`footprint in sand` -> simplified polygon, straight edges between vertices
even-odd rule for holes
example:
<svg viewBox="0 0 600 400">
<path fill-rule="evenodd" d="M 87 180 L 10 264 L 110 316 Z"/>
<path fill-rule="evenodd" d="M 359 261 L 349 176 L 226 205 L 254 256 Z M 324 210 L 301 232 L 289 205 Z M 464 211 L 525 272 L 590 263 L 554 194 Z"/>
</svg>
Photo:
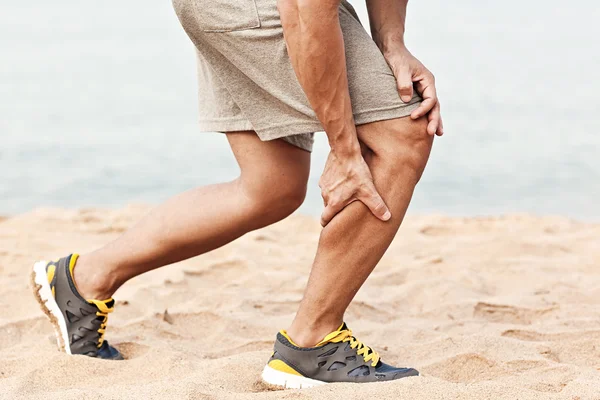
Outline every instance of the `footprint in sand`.
<svg viewBox="0 0 600 400">
<path fill-rule="evenodd" d="M 534 321 L 547 315 L 558 308 L 558 306 L 541 309 L 531 309 L 514 306 L 492 304 L 490 303 L 478 302 L 474 308 L 474 317 L 484 319 L 491 322 L 517 324 L 526 325 L 530 324 Z"/>
<path fill-rule="evenodd" d="M 186 277 L 197 277 L 205 279 L 215 279 L 221 281 L 226 281 L 234 279 L 244 275 L 248 268 L 246 261 L 242 259 L 230 259 L 211 264 L 202 268 L 194 269 L 189 268 L 184 270 L 183 272 Z"/>
<path fill-rule="evenodd" d="M 565 366 L 560 366 L 556 367 L 545 368 L 540 371 L 542 378 L 538 381 L 527 385 L 530 389 L 544 393 L 560 393 L 570 382 L 574 380 L 576 376 L 570 368 Z M 573 397 L 573 399 L 577 399 L 579 397 Z"/>
<path fill-rule="evenodd" d="M 402 285 L 406 283 L 408 274 L 408 270 L 402 270 L 398 271 L 394 271 L 390 273 L 382 274 L 375 274 L 370 277 L 369 281 L 371 285 L 380 286 L 398 286 Z"/>
<path fill-rule="evenodd" d="M 597 345 L 600 340 L 600 330 L 584 330 L 544 334 L 533 331 L 511 329 L 503 332 L 501 336 L 529 342 L 545 342 L 544 345 L 538 345 L 538 351 L 542 356 L 553 361 L 560 362 L 564 362 L 591 367 L 597 367 L 600 363 L 600 350 Z"/>
<path fill-rule="evenodd" d="M 221 349 L 218 351 L 207 353 L 205 356 L 210 359 L 216 359 L 228 357 L 238 354 L 250 352 L 263 351 L 273 351 L 273 340 L 265 340 L 263 341 L 252 341 L 242 345 L 233 348 Z"/>
<path fill-rule="evenodd" d="M 354 301 L 356 302 L 351 303 L 347 311 L 347 314 L 350 315 L 352 320 L 356 320 L 363 319 L 371 321 L 376 322 L 386 323 L 395 319 L 395 315 L 382 309 L 381 307 L 375 307 L 367 303 L 359 301 Z"/>
<path fill-rule="evenodd" d="M 475 353 L 469 353 L 465 354 L 461 354 L 435 364 L 425 367 L 423 372 L 441 379 L 452 382 L 471 383 L 492 379 L 507 374 L 507 371 L 500 365 L 494 361 Z"/>
</svg>

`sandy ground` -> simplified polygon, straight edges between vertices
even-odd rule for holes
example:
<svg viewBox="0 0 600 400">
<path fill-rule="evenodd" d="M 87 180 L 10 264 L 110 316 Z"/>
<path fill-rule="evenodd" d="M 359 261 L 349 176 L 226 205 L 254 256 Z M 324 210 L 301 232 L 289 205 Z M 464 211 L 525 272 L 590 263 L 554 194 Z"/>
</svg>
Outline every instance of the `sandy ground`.
<svg viewBox="0 0 600 400">
<path fill-rule="evenodd" d="M 86 252 L 116 237 L 148 210 L 143 206 L 133 206 L 120 210 L 70 210 L 44 209 L 0 221 L 0 398 L 69 399 L 211 399 L 215 398 L 264 399 L 600 399 L 600 225 L 585 224 L 558 217 L 535 217 L 523 215 L 483 218 L 409 217 L 389 251 L 347 312 L 346 320 L 360 339 L 377 348 L 388 363 L 417 367 L 423 376 L 389 383 L 327 385 L 321 388 L 300 390 L 273 390 L 259 383 L 260 372 L 270 354 L 275 333 L 289 324 L 303 291 L 321 227 L 315 219 L 298 216 L 247 236 L 213 253 L 136 278 L 117 292 L 117 311 L 110 316 L 107 338 L 129 358 L 121 363 L 69 356 L 57 351 L 51 327 L 32 296 L 28 283 L 30 268 L 36 259 L 57 258 L 73 251 Z"/>
</svg>

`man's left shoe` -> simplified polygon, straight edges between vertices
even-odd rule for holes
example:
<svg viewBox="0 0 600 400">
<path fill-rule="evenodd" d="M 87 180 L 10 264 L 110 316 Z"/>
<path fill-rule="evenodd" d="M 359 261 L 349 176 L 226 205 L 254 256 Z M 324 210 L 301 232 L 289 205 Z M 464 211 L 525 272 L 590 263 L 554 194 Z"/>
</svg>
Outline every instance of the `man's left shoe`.
<svg viewBox="0 0 600 400">
<path fill-rule="evenodd" d="M 379 354 L 356 339 L 344 323 L 339 329 L 329 334 L 315 347 L 305 348 L 296 346 L 284 330 L 278 333 L 274 347 L 274 351 L 263 371 L 262 378 L 266 383 L 287 388 L 307 388 L 333 382 L 350 382 L 361 383 L 396 380 L 401 378 L 420 375 L 418 371 L 412 368 L 404 368 L 394 367 L 381 362 Z"/>
<path fill-rule="evenodd" d="M 59 349 L 71 355 L 77 354 L 112 360 L 123 360 L 122 355 L 104 339 L 104 335 L 107 323 L 108 314 L 114 310 L 114 302 L 112 298 L 105 300 L 84 299 L 77 290 L 73 277 L 73 271 L 78 255 L 73 254 L 57 261 L 48 262 L 42 261 L 35 263 L 31 276 L 31 281 L 35 296 L 44 312 L 50 320 L 54 327 Z"/>
</svg>

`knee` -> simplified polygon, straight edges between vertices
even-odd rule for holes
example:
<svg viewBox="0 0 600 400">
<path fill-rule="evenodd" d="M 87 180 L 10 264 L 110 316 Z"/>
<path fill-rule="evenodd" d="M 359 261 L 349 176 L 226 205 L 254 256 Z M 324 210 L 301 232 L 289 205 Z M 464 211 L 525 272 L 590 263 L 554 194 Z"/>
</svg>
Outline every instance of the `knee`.
<svg viewBox="0 0 600 400">
<path fill-rule="evenodd" d="M 295 183 L 286 182 L 274 190 L 270 199 L 270 207 L 275 209 L 275 213 L 283 218 L 291 214 L 299 208 L 303 203 L 305 199 L 307 190 L 307 182 L 304 181 L 300 182 L 293 182 Z"/>
<path fill-rule="evenodd" d="M 373 150 L 374 156 L 378 158 L 382 168 L 388 176 L 409 175 L 413 177 L 415 185 L 420 180 L 428 160 L 433 142 L 433 137 L 426 132 L 427 120 L 424 118 L 414 121 L 409 118 L 393 121 L 401 123 L 387 124 L 386 129 L 388 131 L 381 135 L 381 139 Z"/>
<path fill-rule="evenodd" d="M 252 183 L 254 184 L 243 183 L 245 196 L 248 199 L 252 214 L 259 217 L 267 223 L 274 223 L 288 216 L 298 209 L 304 201 L 307 189 L 307 181 L 293 181 L 264 179 L 259 183 Z"/>
</svg>

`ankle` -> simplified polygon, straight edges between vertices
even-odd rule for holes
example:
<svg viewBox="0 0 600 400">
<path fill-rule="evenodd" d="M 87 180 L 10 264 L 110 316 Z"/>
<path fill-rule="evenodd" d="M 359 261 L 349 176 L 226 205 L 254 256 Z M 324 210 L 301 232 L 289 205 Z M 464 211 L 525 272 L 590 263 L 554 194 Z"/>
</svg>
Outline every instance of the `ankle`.
<svg viewBox="0 0 600 400">
<path fill-rule="evenodd" d="M 73 279 L 78 292 L 84 299 L 91 299 L 104 300 L 112 297 L 114 293 L 119 286 L 114 279 L 108 278 L 115 275 L 108 272 L 106 265 L 96 263 L 90 255 L 79 256 L 76 262 L 73 272 Z"/>
<path fill-rule="evenodd" d="M 333 318 L 326 321 L 305 321 L 301 320 L 297 317 L 287 331 L 287 333 L 295 344 L 301 347 L 313 347 L 318 343 L 323 340 L 323 338 L 332 332 L 338 329 L 343 322 L 341 317 L 340 319 Z"/>
</svg>

